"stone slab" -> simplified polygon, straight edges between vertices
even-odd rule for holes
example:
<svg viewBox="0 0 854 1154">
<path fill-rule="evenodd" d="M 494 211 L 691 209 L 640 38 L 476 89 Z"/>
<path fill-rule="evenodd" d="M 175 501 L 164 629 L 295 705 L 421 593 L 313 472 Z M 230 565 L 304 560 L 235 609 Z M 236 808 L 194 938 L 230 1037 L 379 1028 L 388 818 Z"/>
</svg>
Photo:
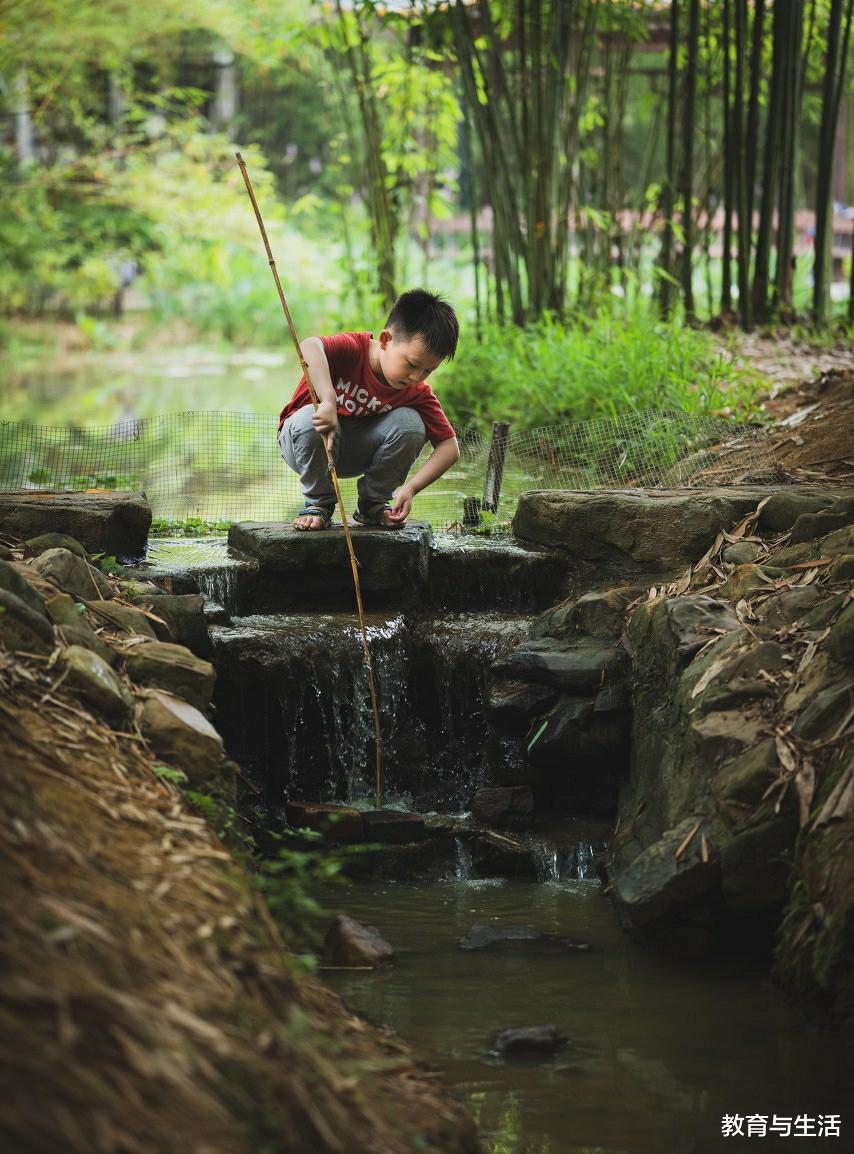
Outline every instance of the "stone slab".
<svg viewBox="0 0 854 1154">
<path fill-rule="evenodd" d="M 363 840 L 364 834 L 362 815 L 359 811 L 349 807 L 332 804 L 322 803 L 288 801 L 285 808 L 288 821 L 293 827 L 310 829 L 333 841 L 344 842 L 357 842 Z"/>
<path fill-rule="evenodd" d="M 522 493 L 513 522 L 513 532 L 519 539 L 536 545 L 557 547 L 575 560 L 607 562 L 624 566 L 627 570 L 666 574 L 695 562 L 705 553 L 721 529 L 730 529 L 771 493 L 782 490 L 782 486 L 735 486 L 726 488 L 679 490 L 603 490 L 594 492 L 545 490 Z"/>
<path fill-rule="evenodd" d="M 438 538 L 430 549 L 429 582 L 431 604 L 454 610 L 468 610 L 504 608 L 514 610 L 542 609 L 553 604 L 563 596 L 569 561 L 556 551 L 539 549 L 512 541 L 473 538 L 469 536 L 455 539 Z"/>
<path fill-rule="evenodd" d="M 380 842 L 386 844 L 404 844 L 421 840 L 426 836 L 424 820 L 420 815 L 392 810 L 366 810 L 362 815 L 366 840 Z"/>
<path fill-rule="evenodd" d="M 119 491 L 109 492 L 0 491 L 0 533 L 26 541 L 48 531 L 71 535 L 90 553 L 102 553 L 119 558 L 141 557 L 145 552 L 152 511 L 144 493 Z"/>
<path fill-rule="evenodd" d="M 258 570 L 251 596 L 255 612 L 278 612 L 309 606 L 316 608 L 352 607 L 354 603 L 353 579 L 344 533 L 340 527 L 313 532 L 295 530 L 289 522 L 241 522 L 230 526 L 228 545 L 258 562 Z M 354 527 L 352 534 L 362 591 L 372 607 L 379 605 L 411 606 L 422 601 L 427 583 L 431 530 L 425 523 L 411 522 L 403 530 L 394 531 Z"/>
</svg>

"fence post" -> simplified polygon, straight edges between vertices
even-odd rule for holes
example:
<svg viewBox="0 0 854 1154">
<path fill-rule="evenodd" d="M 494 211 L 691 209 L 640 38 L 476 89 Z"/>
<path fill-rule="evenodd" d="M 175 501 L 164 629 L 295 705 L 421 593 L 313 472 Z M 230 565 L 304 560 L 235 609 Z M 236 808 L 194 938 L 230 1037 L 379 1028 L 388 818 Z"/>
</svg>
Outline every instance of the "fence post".
<svg viewBox="0 0 854 1154">
<path fill-rule="evenodd" d="M 493 514 L 497 513 L 499 502 L 510 426 L 509 422 L 493 421 L 483 492 L 482 508 Z"/>
</svg>

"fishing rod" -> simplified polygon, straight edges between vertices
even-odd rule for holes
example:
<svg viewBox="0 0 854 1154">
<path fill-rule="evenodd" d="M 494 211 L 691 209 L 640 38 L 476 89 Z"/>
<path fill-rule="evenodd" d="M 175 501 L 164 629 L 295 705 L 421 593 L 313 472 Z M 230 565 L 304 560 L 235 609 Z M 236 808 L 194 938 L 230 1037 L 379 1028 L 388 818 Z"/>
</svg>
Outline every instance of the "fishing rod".
<svg viewBox="0 0 854 1154">
<path fill-rule="evenodd" d="M 331 448 L 328 439 L 324 437 L 329 473 L 339 507 L 352 573 L 366 669 L 373 713 L 375 736 L 375 798 L 377 809 L 381 804 L 381 733 L 379 708 L 360 585 L 358 566 Z M 319 403 L 319 398 L 312 381 L 309 368 L 302 351 L 296 330 L 281 283 L 267 234 L 246 165 L 238 151 L 236 157 L 257 221 L 279 297 L 315 411 Z"/>
</svg>

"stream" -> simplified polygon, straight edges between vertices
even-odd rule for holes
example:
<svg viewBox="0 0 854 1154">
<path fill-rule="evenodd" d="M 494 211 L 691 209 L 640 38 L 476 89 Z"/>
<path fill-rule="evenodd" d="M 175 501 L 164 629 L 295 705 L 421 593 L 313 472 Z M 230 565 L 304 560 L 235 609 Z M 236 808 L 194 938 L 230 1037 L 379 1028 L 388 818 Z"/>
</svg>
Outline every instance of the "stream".
<svg viewBox="0 0 854 1154">
<path fill-rule="evenodd" d="M 728 1148 L 812 1152 L 842 1147 L 817 1132 L 826 1115 L 845 1115 L 846 1071 L 833 1038 L 811 1030 L 767 977 L 767 962 L 733 953 L 725 960 L 675 958 L 641 944 L 622 930 L 593 860 L 610 836 L 612 820 L 541 814 L 526 837 L 538 878 L 474 877 L 466 839 L 447 840 L 448 854 L 425 880 L 338 879 L 313 893 L 324 911 L 319 933 L 339 911 L 377 928 L 395 950 L 396 962 L 375 973 L 321 967 L 319 974 L 357 1012 L 397 1033 L 445 1076 L 475 1115 L 489 1154 L 707 1154 Z M 271 814 L 288 798 L 370 803 L 371 728 L 356 618 L 340 610 L 258 615 L 247 614 L 241 586 L 252 573 L 222 542 L 152 542 L 149 576 L 171 576 L 176 592 L 198 587 L 212 601 L 210 621 L 218 673 L 217 720 L 231 753 L 265 789 Z M 531 618 L 517 609 L 454 613 L 427 604 L 416 612 L 368 615 L 384 725 L 386 785 L 405 807 L 445 814 L 468 810 L 474 789 L 513 767 L 508 746 L 490 738 L 485 706 L 490 666 L 524 636 Z M 518 1061 L 490 1054 L 493 1037 L 501 1029 L 554 1023 L 568 1041 L 554 1056 Z M 584 943 L 590 948 L 566 952 L 538 943 L 464 952 L 457 944 L 476 924 L 503 930 L 516 925 Z M 742 1116 L 743 1138 L 722 1137 L 723 1115 Z M 796 1117 L 806 1117 L 815 1137 L 796 1140 Z"/>
<path fill-rule="evenodd" d="M 845 1088 L 836 1055 L 825 1039 L 808 1032 L 799 1013 L 783 1004 L 777 991 L 755 966 L 667 959 L 637 944 L 623 933 L 597 879 L 536 882 L 456 879 L 437 883 L 342 883 L 317 895 L 331 913 L 341 911 L 377 928 L 396 950 L 395 964 L 378 973 L 321 970 L 320 976 L 370 1021 L 391 1027 L 441 1070 L 473 1111 L 490 1154 L 701 1154 L 729 1148 L 720 1131 L 724 1114 L 778 1116 L 843 1113 Z M 523 925 L 589 943 L 590 950 L 565 955 L 537 949 L 463 952 L 456 943 L 477 923 L 496 926 Z M 499 1029 L 554 1022 L 570 1041 L 554 1058 L 511 1062 L 489 1056 L 490 1041 Z M 831 1138 L 805 1142 L 769 1134 L 755 1140 L 758 1150 L 836 1149 Z"/>
</svg>

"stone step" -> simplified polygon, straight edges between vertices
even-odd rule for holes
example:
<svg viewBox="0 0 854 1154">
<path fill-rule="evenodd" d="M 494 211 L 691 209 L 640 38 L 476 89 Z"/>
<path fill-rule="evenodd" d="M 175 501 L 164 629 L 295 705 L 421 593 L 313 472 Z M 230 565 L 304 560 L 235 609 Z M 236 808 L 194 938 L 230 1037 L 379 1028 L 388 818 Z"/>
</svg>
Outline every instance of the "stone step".
<svg viewBox="0 0 854 1154">
<path fill-rule="evenodd" d="M 145 553 L 148 532 L 152 519 L 152 511 L 144 493 L 119 491 L 104 492 L 0 491 L 0 533 L 24 541 L 49 532 L 67 534 L 74 538 L 90 553 L 102 553 L 122 559 L 140 557 Z"/>
</svg>

